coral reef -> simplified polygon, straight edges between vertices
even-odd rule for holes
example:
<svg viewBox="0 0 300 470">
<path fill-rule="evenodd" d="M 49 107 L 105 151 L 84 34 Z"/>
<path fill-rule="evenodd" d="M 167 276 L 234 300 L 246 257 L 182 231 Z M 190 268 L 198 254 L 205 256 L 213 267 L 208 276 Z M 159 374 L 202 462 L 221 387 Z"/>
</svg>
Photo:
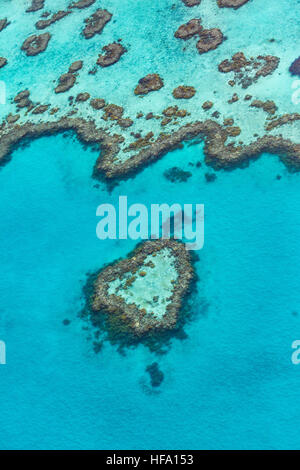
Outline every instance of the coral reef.
<svg viewBox="0 0 300 470">
<path fill-rule="evenodd" d="M 192 19 L 178 28 L 174 35 L 177 38 L 185 40 L 189 39 L 194 36 L 200 33 L 203 29 L 200 19 Z"/>
<path fill-rule="evenodd" d="M 121 57 L 127 50 L 121 44 L 114 42 L 103 47 L 102 50 L 106 53 L 103 55 L 99 55 L 99 57 L 96 63 L 102 67 L 112 66 L 110 65 L 112 65 L 119 61 Z"/>
<path fill-rule="evenodd" d="M 81 69 L 83 65 L 83 61 L 81 60 L 80 60 L 73 62 L 70 66 L 68 72 L 70 73 L 74 73 L 80 70 L 81 70 Z"/>
<path fill-rule="evenodd" d="M 261 77 L 265 77 L 271 74 L 275 71 L 279 64 L 280 58 L 271 55 L 263 56 L 259 55 L 256 59 L 254 58 L 247 59 L 243 52 L 238 52 L 232 56 L 231 60 L 226 59 L 219 64 L 218 68 L 220 72 L 224 73 L 235 72 L 234 82 L 240 84 L 244 88 L 246 88 L 257 81 Z"/>
<path fill-rule="evenodd" d="M 137 86 L 133 92 L 137 95 L 144 95 L 150 93 L 148 92 L 156 91 L 162 88 L 164 84 L 163 85 L 163 81 L 161 78 L 158 74 L 154 73 L 155 74 L 149 74 L 146 76 L 140 79 Z"/>
<path fill-rule="evenodd" d="M 237 9 L 247 3 L 250 0 L 218 0 L 218 5 L 220 8 L 224 8 L 224 7 Z"/>
<path fill-rule="evenodd" d="M 83 30 L 83 34 L 86 39 L 91 39 L 94 35 L 99 34 L 102 32 L 106 24 L 111 20 L 112 16 L 113 15 L 106 10 L 98 9 L 92 16 L 84 20 L 86 24 L 86 25 Z"/>
<path fill-rule="evenodd" d="M 192 7 L 195 6 L 200 5 L 201 1 L 202 0 L 182 0 L 184 4 L 188 7 Z"/>
<path fill-rule="evenodd" d="M 196 91 L 194 87 L 182 85 L 183 86 L 179 86 L 173 90 L 172 94 L 175 99 L 187 99 L 191 98 L 195 95 Z"/>
<path fill-rule="evenodd" d="M 46 28 L 63 18 L 71 13 L 70 11 L 63 11 L 61 10 L 56 13 L 53 14 L 50 19 L 44 20 L 39 20 L 35 25 L 37 29 L 41 30 Z"/>
<path fill-rule="evenodd" d="M 199 53 L 202 54 L 215 49 L 223 42 L 224 38 L 222 33 L 220 29 L 216 28 L 211 28 L 213 29 L 202 30 L 200 34 L 200 38 L 196 45 L 197 48 Z"/>
<path fill-rule="evenodd" d="M 104 108 L 105 104 L 106 104 L 104 99 L 99 98 L 95 98 L 90 101 L 90 105 L 91 105 L 93 109 L 98 110 Z"/>
<path fill-rule="evenodd" d="M 52 34 L 48 33 L 44 33 L 40 35 L 32 35 L 26 39 L 21 47 L 21 50 L 25 51 L 27 56 L 34 56 L 46 50 L 50 39 Z"/>
<path fill-rule="evenodd" d="M 30 7 L 26 9 L 26 12 L 34 12 L 39 10 L 43 8 L 44 8 L 44 6 L 45 0 L 32 0 L 31 5 Z"/>
<path fill-rule="evenodd" d="M 181 182 L 186 182 L 192 175 L 192 173 L 188 171 L 183 170 L 178 167 L 172 167 L 164 172 L 164 177 L 168 180 L 174 183 Z"/>
<path fill-rule="evenodd" d="M 62 93 L 69 90 L 69 89 L 73 87 L 76 81 L 76 77 L 74 74 L 70 73 L 65 73 L 59 77 L 59 84 L 55 89 L 55 93 Z"/>
<path fill-rule="evenodd" d="M 96 0 L 80 0 L 78 1 L 73 3 L 69 5 L 69 8 L 74 8 L 81 9 L 86 8 L 90 6 L 95 3 Z"/>
<path fill-rule="evenodd" d="M 292 75 L 296 75 L 300 76 L 300 57 L 298 57 L 291 65 L 289 68 L 289 70 Z"/>
<path fill-rule="evenodd" d="M 274 101 L 270 100 L 268 100 L 264 102 L 260 100 L 253 100 L 250 105 L 252 107 L 260 108 L 264 110 L 267 113 L 271 115 L 274 115 L 278 109 Z"/>
<path fill-rule="evenodd" d="M 106 267 L 98 274 L 94 287 L 94 294 L 92 300 L 92 309 L 100 315 L 107 314 L 110 319 L 116 317 L 122 322 L 137 336 L 143 335 L 151 330 L 170 329 L 175 328 L 183 297 L 187 294 L 194 273 L 189 252 L 185 249 L 185 245 L 174 240 L 161 240 L 144 241 L 127 258 Z M 147 280 L 148 276 L 151 280 L 151 286 Z"/>
<path fill-rule="evenodd" d="M 4 30 L 10 23 L 7 19 L 8 18 L 3 18 L 5 19 L 1 19 L 0 22 L 0 32 Z"/>
<path fill-rule="evenodd" d="M 7 63 L 7 59 L 3 57 L 0 57 L 0 68 L 4 67 Z"/>
</svg>

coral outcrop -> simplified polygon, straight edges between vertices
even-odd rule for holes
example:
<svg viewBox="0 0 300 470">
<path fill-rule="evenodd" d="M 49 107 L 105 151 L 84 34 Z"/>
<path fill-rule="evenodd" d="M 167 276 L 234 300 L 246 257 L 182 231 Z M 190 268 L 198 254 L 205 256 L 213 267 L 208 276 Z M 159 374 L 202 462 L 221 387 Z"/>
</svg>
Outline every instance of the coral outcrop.
<svg viewBox="0 0 300 470">
<path fill-rule="evenodd" d="M 81 9 L 86 8 L 90 6 L 95 3 L 96 0 L 79 0 L 79 1 L 71 3 L 69 6 L 69 8 L 74 8 Z"/>
<path fill-rule="evenodd" d="M 137 95 L 145 95 L 149 93 L 149 92 L 156 91 L 162 88 L 164 84 L 163 81 L 159 75 L 160 74 L 153 73 L 155 74 L 149 74 L 146 76 L 140 79 L 137 86 L 133 92 Z"/>
<path fill-rule="evenodd" d="M 65 73 L 59 77 L 59 83 L 57 87 L 55 89 L 55 93 L 62 93 L 67 91 L 73 87 L 76 81 L 76 77 L 74 74 L 70 73 Z"/>
<path fill-rule="evenodd" d="M 250 0 L 218 0 L 218 6 L 221 8 L 227 7 L 228 8 L 238 9 L 239 8 L 248 2 Z"/>
<path fill-rule="evenodd" d="M 114 42 L 103 47 L 102 50 L 106 53 L 103 55 L 99 55 L 99 57 L 96 63 L 102 67 L 107 67 L 112 65 L 119 61 L 122 55 L 126 52 L 127 52 L 127 49 L 125 48 L 119 43 Z"/>
<path fill-rule="evenodd" d="M 45 20 L 39 20 L 35 25 L 37 29 L 41 30 L 46 28 L 70 14 L 71 14 L 71 11 L 63 11 L 61 10 L 56 13 L 53 14 L 49 19 Z"/>
<path fill-rule="evenodd" d="M 109 320 L 115 321 L 116 318 L 137 336 L 141 336 L 151 331 L 175 328 L 183 298 L 188 292 L 194 273 L 189 252 L 185 249 L 185 245 L 174 240 L 164 240 L 160 239 L 145 242 L 141 244 L 126 258 L 101 270 L 94 285 L 94 294 L 92 300 L 92 310 L 100 315 L 106 314 Z"/>
<path fill-rule="evenodd" d="M 300 76 L 300 57 L 298 57 L 291 65 L 289 68 L 289 70 L 292 75 L 296 75 Z"/>
<path fill-rule="evenodd" d="M 191 98 L 195 95 L 196 91 L 194 87 L 182 85 L 183 86 L 179 86 L 173 90 L 172 94 L 175 99 L 187 99 Z"/>
<path fill-rule="evenodd" d="M 26 39 L 23 43 L 21 47 L 21 50 L 25 51 L 27 56 L 34 56 L 46 50 L 51 37 L 51 33 L 44 33 L 40 35 L 32 35 Z"/>
<path fill-rule="evenodd" d="M 192 19 L 178 28 L 174 35 L 177 38 L 185 40 L 189 39 L 194 36 L 199 34 L 203 29 L 200 19 Z"/>
<path fill-rule="evenodd" d="M 94 35 L 99 34 L 102 32 L 106 24 L 111 20 L 112 16 L 112 14 L 107 11 L 108 10 L 98 9 L 92 16 L 84 20 L 86 24 L 86 25 L 83 30 L 83 34 L 86 39 L 91 39 Z"/>
<path fill-rule="evenodd" d="M 201 1 L 202 0 L 182 0 L 184 4 L 188 7 L 192 7 L 195 6 L 200 5 Z"/>
<path fill-rule="evenodd" d="M 10 23 L 7 19 L 8 18 L 3 18 L 5 19 L 1 19 L 0 22 L 0 32 L 4 30 Z"/>
<path fill-rule="evenodd" d="M 280 60 L 278 57 L 269 55 L 265 56 L 260 55 L 256 58 L 247 59 L 243 52 L 238 52 L 232 56 L 231 60 L 226 59 L 219 64 L 218 68 L 220 72 L 224 73 L 235 72 L 234 82 L 245 88 L 249 87 L 253 83 L 254 83 L 261 77 L 265 77 L 273 73 L 279 65 Z"/>
<path fill-rule="evenodd" d="M 202 54 L 215 49 L 223 42 L 224 38 L 222 33 L 220 29 L 216 28 L 214 28 L 210 29 L 202 30 L 200 34 L 200 38 L 196 45 L 197 48 L 199 53 Z"/>
<path fill-rule="evenodd" d="M 45 0 L 32 0 L 30 7 L 29 6 L 26 10 L 27 13 L 32 12 L 38 11 L 39 10 L 43 8 L 44 8 L 44 6 Z"/>
</svg>

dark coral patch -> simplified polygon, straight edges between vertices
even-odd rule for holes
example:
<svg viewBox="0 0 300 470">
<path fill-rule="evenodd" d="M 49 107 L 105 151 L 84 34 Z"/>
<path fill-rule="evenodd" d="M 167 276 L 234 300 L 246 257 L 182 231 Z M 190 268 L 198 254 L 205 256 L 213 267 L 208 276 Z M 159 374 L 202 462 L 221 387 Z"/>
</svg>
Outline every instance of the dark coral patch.
<svg viewBox="0 0 300 470">
<path fill-rule="evenodd" d="M 300 57 L 298 57 L 291 65 L 289 69 L 289 70 L 292 75 L 296 75 L 300 76 Z"/>
<path fill-rule="evenodd" d="M 224 37 L 220 29 L 216 28 L 212 28 L 212 29 L 203 30 L 200 35 L 200 38 L 196 46 L 200 54 L 208 52 L 208 51 L 216 49 L 223 41 Z"/>
<path fill-rule="evenodd" d="M 119 61 L 122 55 L 126 52 L 127 52 L 127 49 L 122 46 L 121 44 L 114 42 L 103 47 L 102 50 L 106 53 L 104 54 L 99 56 L 99 57 L 96 63 L 102 67 L 107 67 L 112 65 Z"/>
<path fill-rule="evenodd" d="M 178 28 L 174 35 L 177 38 L 185 40 L 189 39 L 194 36 L 200 33 L 203 29 L 201 25 L 201 20 L 199 19 L 192 19 Z"/>
<path fill-rule="evenodd" d="M 51 33 L 43 33 L 45 34 L 37 35 L 32 35 L 26 39 L 23 43 L 21 47 L 21 50 L 25 51 L 27 56 L 34 56 L 46 50 L 51 37 Z"/>
<path fill-rule="evenodd" d="M 159 366 L 157 362 L 155 362 L 146 367 L 146 372 L 148 372 L 150 376 L 151 384 L 152 387 L 156 387 L 160 386 L 164 379 L 164 375 L 162 371 L 159 368 Z"/>
<path fill-rule="evenodd" d="M 106 10 L 98 9 L 92 16 L 84 20 L 86 24 L 85 28 L 83 30 L 83 34 L 86 39 L 91 39 L 94 35 L 99 34 L 102 32 L 106 24 L 111 20 L 112 16 L 113 15 Z"/>
<path fill-rule="evenodd" d="M 149 74 L 146 76 L 140 79 L 138 84 L 134 91 L 135 95 L 144 95 L 150 93 L 148 92 L 156 91 L 163 87 L 164 84 L 163 81 L 159 75 L 155 73 L 156 74 Z"/>
<path fill-rule="evenodd" d="M 239 8 L 248 2 L 250 0 L 218 0 L 218 5 L 220 8 L 224 8 L 224 7 L 237 9 Z"/>
</svg>

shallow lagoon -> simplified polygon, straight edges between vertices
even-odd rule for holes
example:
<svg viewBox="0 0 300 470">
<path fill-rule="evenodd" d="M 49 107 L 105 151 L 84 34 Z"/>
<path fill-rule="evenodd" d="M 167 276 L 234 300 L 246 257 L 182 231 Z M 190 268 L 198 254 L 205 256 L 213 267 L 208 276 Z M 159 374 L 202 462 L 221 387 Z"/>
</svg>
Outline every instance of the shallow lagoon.
<svg viewBox="0 0 300 470">
<path fill-rule="evenodd" d="M 293 430 L 300 417 L 298 402 L 300 369 L 291 363 L 291 342 L 299 337 L 300 319 L 299 269 L 300 203 L 298 192 L 300 174 L 290 174 L 276 157 L 265 155 L 245 169 L 217 173 L 217 180 L 206 183 L 204 173 L 213 171 L 203 164 L 200 168 L 190 166 L 189 162 L 203 161 L 202 144 L 191 146 L 171 153 L 133 179 L 123 182 L 109 194 L 102 182 L 97 189 L 91 175 L 96 154 L 89 149 L 85 150 L 72 135 L 36 139 L 29 147 L 15 150 L 11 163 L 1 169 L 0 231 L 1 283 L 0 337 L 7 344 L 7 365 L 0 367 L 1 422 L 0 427 L 0 448 L 151 448 L 299 448 L 299 438 Z M 119 195 L 128 195 L 128 203 L 205 203 L 205 244 L 196 267 L 199 276 L 198 291 L 192 298 L 193 320 L 185 327 L 189 337 L 185 341 L 174 340 L 170 352 L 158 358 L 143 346 L 129 351 L 124 358 L 109 343 L 96 355 L 78 314 L 83 304 L 82 291 L 87 273 L 129 252 L 135 245 L 134 241 L 100 241 L 96 236 L 96 207 L 103 202 L 117 202 Z M 157 392 L 152 391 L 145 368 L 156 359 L 166 378 Z M 194 174 L 186 183 L 173 184 L 163 177 L 164 171 L 176 164 Z M 61 322 L 66 318 L 72 321 L 68 327 Z"/>
</svg>

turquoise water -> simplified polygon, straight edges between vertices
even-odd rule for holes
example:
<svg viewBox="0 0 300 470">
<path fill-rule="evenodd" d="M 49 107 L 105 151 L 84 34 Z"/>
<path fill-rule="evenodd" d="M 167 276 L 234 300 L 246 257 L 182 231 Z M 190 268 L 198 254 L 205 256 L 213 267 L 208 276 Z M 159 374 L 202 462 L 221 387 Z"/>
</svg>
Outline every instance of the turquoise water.
<svg viewBox="0 0 300 470">
<path fill-rule="evenodd" d="M 300 220 L 299 173 L 290 173 L 277 157 L 266 154 L 246 168 L 216 172 L 216 181 L 206 182 L 205 173 L 215 173 L 204 164 L 203 143 L 172 152 L 131 179 L 121 182 L 110 193 L 104 183 L 91 178 L 97 153 L 83 147 L 72 133 L 38 139 L 14 150 L 11 161 L 0 169 L 0 338 L 7 345 L 7 365 L 0 365 L 0 449 L 298 449 L 300 444 L 297 428 L 300 417 L 298 394 L 300 383 L 300 366 L 291 364 L 292 342 L 300 336 Z M 263 135 L 266 114 L 249 106 L 242 100 L 229 106 L 227 102 L 235 91 L 242 97 L 248 92 L 258 99 L 275 99 L 279 114 L 300 111 L 291 100 L 293 78 L 288 74 L 288 66 L 297 57 L 296 42 L 299 37 L 298 0 L 251 0 L 238 11 L 217 8 L 215 0 L 204 0 L 194 9 L 186 8 L 180 0 L 145 0 L 138 2 L 115 0 L 98 1 L 90 9 L 76 12 L 50 27 L 53 35 L 46 52 L 28 59 L 19 48 L 25 38 L 36 32 L 34 25 L 42 13 L 24 14 L 29 0 L 0 1 L 0 18 L 7 16 L 12 22 L 0 35 L 0 54 L 8 58 L 8 64 L 0 71 L 7 88 L 7 104 L 0 106 L 0 117 L 15 111 L 9 99 L 28 86 L 33 100 L 60 106 L 60 117 L 69 109 L 68 96 L 89 90 L 91 95 L 125 107 L 125 115 L 135 119 L 137 111 L 160 113 L 168 105 L 177 104 L 191 112 L 190 120 L 211 118 L 200 105 L 211 98 L 220 114 L 219 122 L 230 116 L 242 127 L 241 139 L 246 143 L 253 140 L 253 132 Z M 158 355 L 141 345 L 121 355 L 108 341 L 97 355 L 93 348 L 93 331 L 79 316 L 85 301 L 83 291 L 88 275 L 133 250 L 137 242 L 129 240 L 100 241 L 96 236 L 96 207 L 103 203 L 118 205 L 119 195 L 128 196 L 128 204 L 205 204 L 205 243 L 195 264 L 198 280 L 190 299 L 191 320 L 185 325 L 186 340 L 173 339 L 167 354 Z M 273 53 L 281 58 L 277 72 L 242 91 L 226 84 L 230 77 L 217 72 L 217 64 L 242 49 L 248 57 Z M 201 17 L 205 27 L 220 27 L 228 39 L 216 51 L 199 57 L 193 40 L 180 45 L 172 36 L 178 26 L 194 17 Z M 106 8 L 115 15 L 101 35 L 86 42 L 79 34 L 83 20 L 99 7 Z M 103 45 L 121 38 L 128 51 L 117 64 L 89 76 Z M 56 97 L 53 92 L 58 76 L 66 71 L 71 62 L 84 58 L 84 66 L 73 89 Z M 163 75 L 165 87 L 139 100 L 132 92 L 139 78 L 154 71 Z M 172 102 L 171 91 L 181 83 L 197 87 L 196 97 L 183 104 Z M 186 182 L 173 183 L 164 178 L 164 172 L 175 165 L 193 174 Z M 152 389 L 146 367 L 157 361 L 165 379 L 159 387 Z M 144 136 L 153 126 L 156 133 L 162 131 L 159 122 L 136 120 L 128 132 L 141 130 Z M 281 127 L 278 132 L 299 142 L 299 125 Z M 67 6 L 71 0 L 52 0 L 51 13 Z M 91 108 L 83 103 L 77 115 L 90 118 Z M 109 131 L 121 133 L 121 129 L 115 125 Z M 29 119 L 55 119 L 46 115 L 33 118 Z M 21 113 L 20 123 L 29 118 Z M 99 113 L 97 125 L 104 125 Z"/>
<path fill-rule="evenodd" d="M 109 196 L 102 184 L 96 189 L 91 174 L 95 153 L 83 149 L 72 135 L 38 139 L 27 148 L 15 150 L 12 161 L 0 171 L 1 187 L 0 213 L 1 221 L 1 303 L 0 332 L 7 345 L 7 365 L 0 367 L 1 422 L 0 427 L 0 448 L 100 448 L 104 449 L 185 448 L 298 448 L 300 439 L 294 431 L 300 416 L 298 401 L 300 370 L 291 363 L 291 342 L 299 337 L 299 272 L 300 200 L 298 196 L 299 174 L 289 174 L 276 157 L 266 155 L 245 169 L 218 173 L 214 183 L 206 183 L 204 175 L 208 167 L 195 168 L 187 163 L 202 160 L 202 144 L 171 153 L 156 164 L 143 171 L 136 179 L 121 183 Z M 116 200 L 120 194 L 127 194 L 129 202 L 205 202 L 205 245 L 196 266 L 199 277 L 198 292 L 193 298 L 194 319 L 187 327 L 188 338 L 184 341 L 174 340 L 169 353 L 158 358 L 142 345 L 123 356 L 107 343 L 97 356 L 77 314 L 83 303 L 82 290 L 88 272 L 125 254 L 135 246 L 133 241 L 99 241 L 95 234 L 97 204 Z M 193 177 L 186 183 L 174 184 L 162 177 L 166 169 L 185 160 L 182 168 L 193 168 Z M 158 390 L 152 393 L 145 367 L 157 359 L 166 378 Z M 65 317 L 72 321 L 68 327 L 61 324 Z"/>
</svg>

